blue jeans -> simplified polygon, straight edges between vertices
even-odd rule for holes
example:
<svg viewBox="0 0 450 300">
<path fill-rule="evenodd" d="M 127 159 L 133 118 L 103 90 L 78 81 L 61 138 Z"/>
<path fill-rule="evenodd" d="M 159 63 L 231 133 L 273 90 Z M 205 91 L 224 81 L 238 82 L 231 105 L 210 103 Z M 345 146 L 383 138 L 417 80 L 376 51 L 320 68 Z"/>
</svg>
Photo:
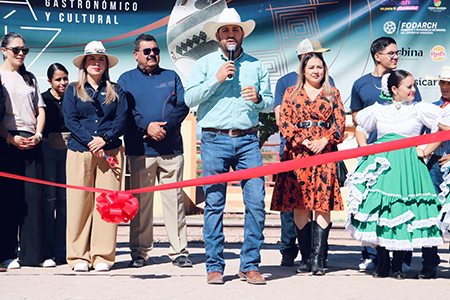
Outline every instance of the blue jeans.
<svg viewBox="0 0 450 300">
<path fill-rule="evenodd" d="M 231 137 L 224 134 L 207 131 L 203 131 L 201 141 L 201 155 L 203 167 L 203 176 L 210 176 L 229 172 L 230 167 L 236 170 L 248 169 L 262 165 L 262 160 L 257 133 L 253 132 L 240 137 Z M 247 272 L 257 270 L 260 262 L 260 252 L 264 239 L 263 233 L 265 220 L 264 197 L 265 197 L 264 178 L 260 177 L 241 181 L 241 186 L 243 190 L 243 199 L 245 207 L 244 240 L 240 254 L 240 271 Z M 216 184 L 202 186 L 206 197 L 204 213 L 204 225 L 203 230 L 207 260 L 206 263 L 207 273 L 215 271 L 223 272 L 225 265 L 223 254 L 224 246 L 223 221 L 227 183 Z"/>
<path fill-rule="evenodd" d="M 66 220 L 67 216 L 66 209 L 66 189 L 58 187 L 50 186 L 45 185 L 44 188 L 44 211 L 46 230 L 47 252 L 49 258 L 65 259 L 66 255 Z M 66 164 L 67 150 L 53 149 L 47 142 L 43 141 L 42 145 L 43 149 L 44 165 L 44 180 L 52 182 L 66 184 Z"/>
<path fill-rule="evenodd" d="M 292 212 L 280 212 L 281 226 L 281 240 L 280 251 L 283 256 L 287 255 L 293 257 L 294 259 L 297 257 L 299 249 L 296 243 L 297 237 L 295 228 L 294 213 Z M 279 153 L 280 161 L 283 161 L 284 148 L 286 144 L 286 140 L 280 133 L 280 146 Z"/>
<path fill-rule="evenodd" d="M 296 242 L 297 238 L 295 227 L 294 214 L 291 210 L 290 212 L 280 212 L 281 224 L 281 240 L 280 251 L 283 256 L 287 255 L 295 259 L 297 257 L 299 249 Z"/>
<path fill-rule="evenodd" d="M 440 156 L 432 155 L 427 164 L 427 167 L 429 171 L 430 175 L 431 178 L 437 194 L 441 192 L 439 185 L 443 182 L 443 174 L 440 170 L 440 166 L 438 161 L 441 157 Z"/>
</svg>

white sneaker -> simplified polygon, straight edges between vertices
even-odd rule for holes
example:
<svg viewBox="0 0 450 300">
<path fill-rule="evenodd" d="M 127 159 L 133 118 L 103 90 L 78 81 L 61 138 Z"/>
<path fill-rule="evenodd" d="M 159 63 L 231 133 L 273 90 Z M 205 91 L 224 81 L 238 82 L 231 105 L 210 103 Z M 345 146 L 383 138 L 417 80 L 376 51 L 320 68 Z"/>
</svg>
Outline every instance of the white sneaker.
<svg viewBox="0 0 450 300">
<path fill-rule="evenodd" d="M 362 263 L 359 264 L 359 270 L 362 271 L 370 270 L 374 270 L 376 267 L 375 263 L 370 258 L 368 259 L 364 259 Z"/>
<path fill-rule="evenodd" d="M 403 262 L 402 268 L 403 266 L 403 271 L 406 273 L 410 270 L 410 266 L 408 264 L 404 263 Z"/>
<path fill-rule="evenodd" d="M 89 267 L 87 263 L 83 262 L 84 263 L 79 263 L 74 266 L 73 270 L 76 272 L 87 272 L 89 271 Z"/>
<path fill-rule="evenodd" d="M 21 268 L 20 264 L 17 259 L 8 259 L 3 262 L 4 265 L 7 266 L 7 269 L 19 269 Z"/>
<path fill-rule="evenodd" d="M 105 263 L 99 263 L 95 265 L 95 271 L 98 272 L 103 272 L 108 271 L 110 270 L 109 265 L 108 265 Z"/>
<path fill-rule="evenodd" d="M 53 267 L 56 267 L 56 263 L 51 259 L 47 259 L 39 265 L 42 267 L 45 268 Z"/>
</svg>

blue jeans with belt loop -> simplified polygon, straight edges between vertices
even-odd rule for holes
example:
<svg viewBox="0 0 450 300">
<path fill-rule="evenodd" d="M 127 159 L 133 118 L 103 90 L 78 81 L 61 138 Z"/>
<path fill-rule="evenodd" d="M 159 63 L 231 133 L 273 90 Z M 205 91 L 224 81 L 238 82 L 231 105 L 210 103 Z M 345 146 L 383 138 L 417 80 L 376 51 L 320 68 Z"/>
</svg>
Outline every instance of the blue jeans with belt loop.
<svg viewBox="0 0 450 300">
<path fill-rule="evenodd" d="M 262 158 L 256 131 L 240 136 L 230 136 L 225 134 L 207 131 L 203 131 L 201 141 L 201 155 L 203 167 L 203 176 L 210 176 L 229 172 L 230 167 L 236 170 L 242 170 L 262 166 Z M 265 195 L 264 180 L 263 176 L 240 181 L 243 192 L 243 199 L 245 207 L 244 240 L 240 255 L 240 271 L 246 272 L 251 271 L 257 271 L 261 260 L 260 252 L 264 239 L 263 233 L 265 221 L 265 206 L 264 201 Z M 223 254 L 224 247 L 223 216 L 225 206 L 227 182 L 202 186 L 206 197 L 204 213 L 204 225 L 203 230 L 207 260 L 206 263 L 207 273 L 215 271 L 223 272 L 225 265 Z"/>
</svg>

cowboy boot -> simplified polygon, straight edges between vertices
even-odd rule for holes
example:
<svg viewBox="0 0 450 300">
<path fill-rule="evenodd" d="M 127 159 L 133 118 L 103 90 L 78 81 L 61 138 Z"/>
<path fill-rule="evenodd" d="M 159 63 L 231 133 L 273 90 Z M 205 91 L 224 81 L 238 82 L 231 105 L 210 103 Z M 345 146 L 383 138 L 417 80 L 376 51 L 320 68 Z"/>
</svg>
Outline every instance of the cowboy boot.
<svg viewBox="0 0 450 300">
<path fill-rule="evenodd" d="M 403 270 L 403 263 L 406 251 L 393 251 L 392 268 L 392 273 L 393 271 L 392 277 L 396 279 L 404 279 L 406 276 L 404 271 Z"/>
<path fill-rule="evenodd" d="M 324 264 L 324 259 L 327 245 L 327 241 L 329 233 L 332 223 L 330 222 L 328 226 L 323 230 L 316 221 L 311 221 L 312 231 L 312 240 L 311 263 L 311 270 L 313 275 L 325 275 Z"/>
<path fill-rule="evenodd" d="M 422 270 L 414 277 L 417 279 L 427 279 L 436 278 L 436 274 L 437 268 L 440 262 L 440 258 L 438 254 L 438 250 L 436 246 L 429 248 L 422 247 L 422 256 L 423 260 L 422 265 L 423 265 Z"/>
<path fill-rule="evenodd" d="M 390 262 L 389 251 L 384 248 L 386 247 L 383 247 L 377 246 L 376 249 L 378 257 L 378 263 L 376 271 L 371 275 L 375 278 L 384 278 L 389 276 L 390 266 Z"/>
<path fill-rule="evenodd" d="M 299 273 L 306 272 L 310 272 L 311 270 L 311 262 L 310 258 L 311 250 L 311 222 L 309 222 L 300 230 L 296 225 L 296 231 L 300 249 L 302 259 L 301 263 L 299 267 L 296 271 Z"/>
</svg>

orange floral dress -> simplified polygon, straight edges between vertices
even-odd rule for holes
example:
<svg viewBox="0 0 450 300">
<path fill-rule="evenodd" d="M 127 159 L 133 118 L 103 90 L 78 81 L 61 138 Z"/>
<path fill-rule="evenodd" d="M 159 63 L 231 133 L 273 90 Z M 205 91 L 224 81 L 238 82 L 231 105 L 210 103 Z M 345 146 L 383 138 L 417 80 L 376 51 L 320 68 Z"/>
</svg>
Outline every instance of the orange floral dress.
<svg viewBox="0 0 450 300">
<path fill-rule="evenodd" d="M 324 137 L 329 141 L 322 153 L 337 151 L 337 144 L 342 142 L 332 118 L 331 100 L 326 99 L 323 89 L 312 101 L 303 88 L 300 93 L 293 101 L 290 96 L 295 87 L 291 87 L 286 90 L 280 110 L 280 131 L 287 140 L 283 155 L 283 161 L 313 156 L 314 153 L 302 145 L 303 139 L 316 140 Z M 325 164 L 278 174 L 272 198 L 271 209 L 281 211 L 292 211 L 296 209 L 305 209 L 327 213 L 333 210 L 343 210 L 343 203 L 336 174 L 336 163 Z M 339 91 L 333 87 L 334 99 L 334 113 L 337 124 L 343 134 L 345 127 L 345 113 Z M 298 128 L 295 124 L 308 120 L 313 122 L 324 121 L 331 124 L 330 129 L 313 126 L 309 128 Z"/>
</svg>

